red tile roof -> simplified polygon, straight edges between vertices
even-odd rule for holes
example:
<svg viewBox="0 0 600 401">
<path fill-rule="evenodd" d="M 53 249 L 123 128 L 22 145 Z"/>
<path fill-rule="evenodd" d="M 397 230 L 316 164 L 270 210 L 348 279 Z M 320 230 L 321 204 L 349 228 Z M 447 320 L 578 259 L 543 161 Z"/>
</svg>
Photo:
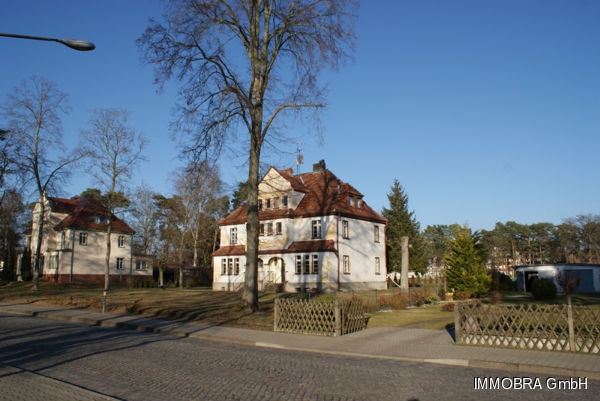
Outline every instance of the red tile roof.
<svg viewBox="0 0 600 401">
<path fill-rule="evenodd" d="M 333 240 L 311 240 L 307 241 L 293 241 L 287 249 L 277 249 L 259 250 L 259 255 L 291 253 L 324 252 L 336 252 L 335 243 Z M 232 246 L 224 246 L 213 252 L 212 256 L 240 256 L 245 254 L 245 245 L 234 245 Z"/>
<path fill-rule="evenodd" d="M 56 230 L 68 229 L 66 228 L 94 231 L 106 231 L 107 227 L 107 223 L 98 223 L 93 220 L 97 216 L 101 216 L 105 217 L 109 214 L 106 208 L 93 198 L 89 197 L 85 197 L 77 199 L 69 199 L 52 197 L 48 197 L 50 207 L 53 212 L 68 215 L 53 228 Z M 122 220 L 112 214 L 112 231 L 118 233 L 132 234 L 136 232 Z"/>
<path fill-rule="evenodd" d="M 283 208 L 258 211 L 260 220 L 268 220 L 295 217 L 311 217 L 333 215 L 337 215 L 385 224 L 387 220 L 365 203 L 362 199 L 363 195 L 351 185 L 340 180 L 330 171 L 326 169 L 322 171 L 293 175 L 290 169 L 276 171 L 289 182 L 294 191 L 305 193 L 303 199 L 295 209 L 287 209 Z M 223 219 L 218 222 L 219 225 L 226 225 L 243 224 L 247 219 L 247 204 L 245 203 Z M 350 195 L 355 202 L 352 206 L 349 201 Z M 356 205 L 356 200 L 360 202 L 360 206 Z"/>
<path fill-rule="evenodd" d="M 212 256 L 235 256 L 244 255 L 245 253 L 245 246 L 243 245 L 235 245 L 231 246 L 225 246 L 221 247 L 212 253 Z"/>
</svg>

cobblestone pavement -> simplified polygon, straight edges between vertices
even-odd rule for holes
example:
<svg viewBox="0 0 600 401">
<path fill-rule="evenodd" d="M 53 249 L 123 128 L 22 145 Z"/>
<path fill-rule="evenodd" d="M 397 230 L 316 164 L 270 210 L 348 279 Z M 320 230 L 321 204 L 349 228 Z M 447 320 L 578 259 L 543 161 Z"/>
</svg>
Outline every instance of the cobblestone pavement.
<svg viewBox="0 0 600 401">
<path fill-rule="evenodd" d="M 543 388 L 522 390 L 474 390 L 474 378 L 479 377 L 515 377 L 505 371 L 483 370 L 465 367 L 455 367 L 339 355 L 330 355 L 221 343 L 167 335 L 112 328 L 94 327 L 48 320 L 0 314 L 0 400 L 132 400 L 333 400 L 477 400 L 481 399 L 524 400 L 596 400 L 600 385 L 600 381 L 588 380 L 585 390 L 551 390 L 545 385 L 547 376 L 538 376 Z"/>
</svg>

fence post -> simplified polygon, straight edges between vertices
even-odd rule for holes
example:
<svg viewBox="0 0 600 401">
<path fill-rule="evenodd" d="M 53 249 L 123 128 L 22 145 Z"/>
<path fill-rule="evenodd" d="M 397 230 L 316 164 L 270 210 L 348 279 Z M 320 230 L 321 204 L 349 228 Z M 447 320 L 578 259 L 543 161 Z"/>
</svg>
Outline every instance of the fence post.
<svg viewBox="0 0 600 401">
<path fill-rule="evenodd" d="M 571 299 L 571 295 L 567 293 L 567 318 L 569 334 L 569 341 L 570 351 L 572 352 L 576 352 L 575 335 L 573 316 L 572 306 Z"/>
<path fill-rule="evenodd" d="M 462 331 L 460 321 L 461 323 L 461 302 L 456 302 L 454 308 L 454 329 L 455 343 L 459 345 L 462 341 Z"/>
<path fill-rule="evenodd" d="M 279 308 L 279 298 L 277 298 L 275 299 L 274 310 L 274 321 L 273 325 L 274 325 L 273 329 L 276 333 L 278 330 L 278 326 Z"/>
<path fill-rule="evenodd" d="M 341 311 L 340 304 L 338 299 L 335 299 L 334 311 L 335 325 L 335 336 L 341 336 L 342 334 L 342 324 Z"/>
</svg>

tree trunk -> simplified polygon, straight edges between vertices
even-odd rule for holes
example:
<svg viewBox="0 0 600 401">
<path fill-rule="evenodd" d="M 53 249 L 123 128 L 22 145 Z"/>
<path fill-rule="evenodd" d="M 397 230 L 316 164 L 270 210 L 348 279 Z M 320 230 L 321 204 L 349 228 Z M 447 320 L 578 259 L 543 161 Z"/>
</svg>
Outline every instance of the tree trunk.
<svg viewBox="0 0 600 401">
<path fill-rule="evenodd" d="M 111 245 L 111 234 L 112 230 L 111 215 L 110 205 L 109 207 L 108 213 L 107 220 L 108 218 L 107 225 L 107 230 L 106 232 L 107 236 L 106 243 L 105 266 L 105 283 L 104 290 L 109 290 L 110 286 L 110 267 Z"/>
<path fill-rule="evenodd" d="M 38 228 L 37 237 L 36 248 L 34 256 L 33 271 L 32 284 L 33 282 L 33 290 L 38 290 L 39 286 L 40 270 L 42 242 L 43 238 L 44 221 L 45 209 L 45 197 L 43 194 L 40 199 L 40 206 L 38 218 Z"/>
<path fill-rule="evenodd" d="M 248 208 L 247 231 L 246 265 L 243 296 L 244 301 L 253 312 L 258 311 L 259 307 L 258 298 L 258 247 L 259 243 L 258 234 L 259 219 L 258 210 L 258 181 L 260 154 L 260 129 L 258 134 L 253 132 L 251 140 L 250 151 L 250 160 L 248 180 Z M 258 131 L 255 127 L 254 131 Z"/>
</svg>

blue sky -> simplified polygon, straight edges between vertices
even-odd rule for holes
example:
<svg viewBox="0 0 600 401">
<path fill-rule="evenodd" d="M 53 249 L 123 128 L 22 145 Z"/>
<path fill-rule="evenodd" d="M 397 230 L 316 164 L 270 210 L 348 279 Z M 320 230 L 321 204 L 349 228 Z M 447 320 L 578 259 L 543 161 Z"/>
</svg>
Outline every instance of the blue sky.
<svg viewBox="0 0 600 401">
<path fill-rule="evenodd" d="M 368 204 L 378 211 L 388 205 L 387 194 L 397 178 L 409 196 L 409 207 L 423 227 L 436 224 L 466 224 L 475 229 L 491 229 L 496 222 L 516 221 L 525 224 L 541 222 L 561 223 L 563 219 L 582 214 L 598 214 L 600 159 L 600 1 L 571 0 L 437 1 L 374 0 L 361 2 L 357 24 L 358 41 L 354 61 L 336 72 L 327 72 L 321 77 L 328 85 L 327 107 L 321 115 L 325 131 L 321 142 L 307 127 L 291 124 L 290 137 L 299 138 L 297 143 L 279 144 L 280 153 L 263 152 L 263 161 L 280 168 L 295 167 L 297 145 L 305 159 L 300 172 L 310 171 L 312 164 L 324 158 L 329 169 L 363 193 Z M 0 31 L 32 35 L 86 39 L 98 46 L 93 52 L 77 52 L 58 44 L 0 37 L 2 72 L 0 79 L 0 103 L 16 84 L 34 74 L 45 76 L 70 96 L 71 114 L 63 119 L 66 144 L 74 145 L 93 108 L 121 108 L 131 111 L 130 124 L 150 139 L 145 162 L 136 172 L 132 185 L 144 183 L 167 195 L 172 191 L 170 175 L 182 162 L 168 132 L 178 83 L 172 82 L 161 95 L 153 83 L 152 67 L 142 64 L 135 42 L 151 17 L 159 17 L 162 9 L 158 0 L 106 0 L 100 1 L 58 0 L 4 0 L 0 2 Z M 248 175 L 243 157 L 227 154 L 220 161 L 222 179 L 233 187 Z M 61 194 L 70 197 L 95 184 L 83 170 Z"/>
</svg>

